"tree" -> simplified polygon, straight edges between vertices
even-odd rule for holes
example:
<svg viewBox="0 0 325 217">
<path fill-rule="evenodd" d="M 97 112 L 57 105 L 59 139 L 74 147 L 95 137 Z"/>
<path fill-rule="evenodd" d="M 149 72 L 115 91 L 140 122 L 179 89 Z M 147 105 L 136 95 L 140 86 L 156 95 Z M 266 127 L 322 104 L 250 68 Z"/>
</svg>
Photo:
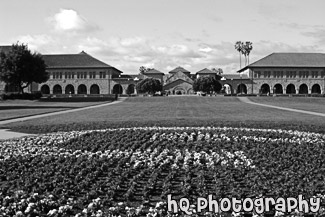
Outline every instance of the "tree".
<svg viewBox="0 0 325 217">
<path fill-rule="evenodd" d="M 252 49 L 253 49 L 252 42 L 248 41 L 246 41 L 244 45 L 243 43 L 243 53 L 245 57 L 245 66 L 248 65 L 249 65 L 249 56 Z"/>
<path fill-rule="evenodd" d="M 235 49 L 239 52 L 240 64 L 240 69 L 241 67 L 241 57 L 243 50 L 243 42 L 239 41 L 238 40 L 235 44 Z"/>
<path fill-rule="evenodd" d="M 193 90 L 196 92 L 200 91 L 208 93 L 208 94 L 213 92 L 217 92 L 221 90 L 222 86 L 215 78 L 211 77 L 200 77 L 194 81 L 193 86 Z"/>
<path fill-rule="evenodd" d="M 46 66 L 41 54 L 36 53 L 32 53 L 25 44 L 18 44 L 19 43 L 13 44 L 9 52 L 6 53 L 2 52 L 0 54 L 0 80 L 1 80 L 10 85 L 19 87 L 20 93 L 23 93 L 25 88 L 29 86 L 32 82 L 41 83 L 45 82 L 49 79 L 49 75 L 46 70 Z"/>
<path fill-rule="evenodd" d="M 140 73 L 143 74 L 146 72 L 150 71 L 151 69 L 152 68 L 148 68 L 144 66 L 141 66 L 139 69 Z"/>
<path fill-rule="evenodd" d="M 239 52 L 240 60 L 240 69 L 241 67 L 241 55 L 244 55 L 245 59 L 245 66 L 249 64 L 249 56 L 252 49 L 253 49 L 252 42 L 248 41 L 244 42 L 246 43 L 239 41 L 238 40 L 235 44 L 235 49 Z"/>
<path fill-rule="evenodd" d="M 137 83 L 137 84 L 136 88 L 139 93 L 146 93 L 153 94 L 158 91 L 161 91 L 162 89 L 162 85 L 160 81 L 160 80 L 152 78 L 147 78 Z"/>
<path fill-rule="evenodd" d="M 212 71 L 216 73 L 216 74 L 220 76 L 221 75 L 223 74 L 223 70 L 221 68 L 215 69 L 217 68 L 212 68 Z"/>
</svg>

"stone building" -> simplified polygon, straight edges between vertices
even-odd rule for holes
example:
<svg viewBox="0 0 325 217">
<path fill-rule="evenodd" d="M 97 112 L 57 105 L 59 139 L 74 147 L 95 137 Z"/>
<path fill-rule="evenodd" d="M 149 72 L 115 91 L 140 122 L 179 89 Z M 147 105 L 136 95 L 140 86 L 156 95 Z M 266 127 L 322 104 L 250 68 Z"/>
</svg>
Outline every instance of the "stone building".
<svg viewBox="0 0 325 217">
<path fill-rule="evenodd" d="M 119 70 L 97 59 L 96 59 L 83 51 L 77 54 L 42 55 L 50 75 L 50 79 L 45 83 L 40 84 L 39 90 L 44 94 L 53 94 L 57 95 L 64 94 L 111 94 L 113 86 L 116 83 L 112 80 L 119 77 L 122 72 Z"/>
<path fill-rule="evenodd" d="M 238 72 L 242 72 L 248 69 L 249 71 L 249 76 L 252 83 L 247 85 L 251 87 L 248 93 L 275 94 L 324 94 L 325 86 L 325 54 L 317 53 L 273 53 L 239 70 Z"/>
<path fill-rule="evenodd" d="M 252 92 L 251 88 L 252 86 L 252 80 L 247 76 L 249 75 L 241 73 L 243 74 L 235 73 L 237 74 L 226 74 L 222 75 L 222 77 L 219 82 L 221 83 L 223 87 L 222 92 L 224 92 L 226 94 L 238 94 L 242 93 L 243 94 L 247 94 Z"/>
</svg>

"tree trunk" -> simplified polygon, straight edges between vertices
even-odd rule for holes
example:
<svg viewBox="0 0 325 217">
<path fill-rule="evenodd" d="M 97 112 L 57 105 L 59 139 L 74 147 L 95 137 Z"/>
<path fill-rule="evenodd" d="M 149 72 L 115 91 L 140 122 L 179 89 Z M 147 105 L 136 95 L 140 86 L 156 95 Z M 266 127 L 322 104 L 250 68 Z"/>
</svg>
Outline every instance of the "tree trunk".
<svg viewBox="0 0 325 217">
<path fill-rule="evenodd" d="M 240 64 L 240 70 L 241 68 L 241 54 L 239 50 L 239 54 Z"/>
</svg>

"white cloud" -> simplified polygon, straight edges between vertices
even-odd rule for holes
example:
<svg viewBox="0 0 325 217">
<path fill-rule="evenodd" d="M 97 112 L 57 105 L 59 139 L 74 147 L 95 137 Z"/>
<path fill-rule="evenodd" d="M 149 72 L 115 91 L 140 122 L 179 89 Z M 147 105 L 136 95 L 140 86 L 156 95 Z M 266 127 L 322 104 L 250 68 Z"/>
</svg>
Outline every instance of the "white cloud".
<svg viewBox="0 0 325 217">
<path fill-rule="evenodd" d="M 96 25 L 91 23 L 85 18 L 79 14 L 74 10 L 70 9 L 60 9 L 60 12 L 59 12 L 52 17 L 49 18 L 49 20 L 54 26 L 55 30 L 59 31 L 60 32 L 70 31 L 87 32 L 97 30 L 98 28 Z"/>
</svg>

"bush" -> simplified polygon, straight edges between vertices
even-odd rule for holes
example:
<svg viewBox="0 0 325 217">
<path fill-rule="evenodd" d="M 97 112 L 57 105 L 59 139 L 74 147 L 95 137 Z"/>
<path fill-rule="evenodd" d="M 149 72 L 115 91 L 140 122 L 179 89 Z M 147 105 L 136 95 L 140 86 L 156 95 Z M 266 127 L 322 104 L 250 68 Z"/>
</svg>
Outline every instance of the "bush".
<svg viewBox="0 0 325 217">
<path fill-rule="evenodd" d="M 2 94 L 1 98 L 4 100 L 13 100 L 17 99 L 26 100 L 33 100 L 40 99 L 42 96 L 41 92 L 35 92 L 33 93 L 22 93 L 24 94 L 18 93 L 8 93 Z"/>
</svg>

